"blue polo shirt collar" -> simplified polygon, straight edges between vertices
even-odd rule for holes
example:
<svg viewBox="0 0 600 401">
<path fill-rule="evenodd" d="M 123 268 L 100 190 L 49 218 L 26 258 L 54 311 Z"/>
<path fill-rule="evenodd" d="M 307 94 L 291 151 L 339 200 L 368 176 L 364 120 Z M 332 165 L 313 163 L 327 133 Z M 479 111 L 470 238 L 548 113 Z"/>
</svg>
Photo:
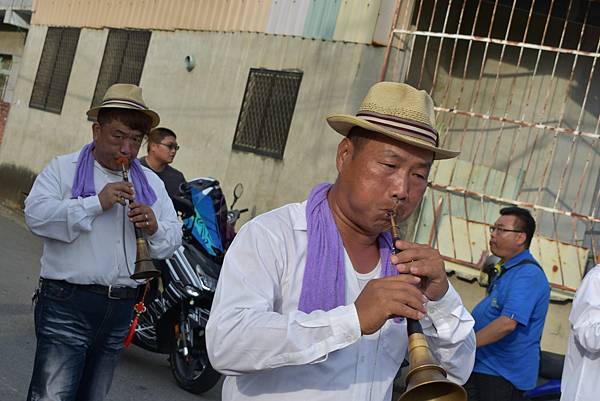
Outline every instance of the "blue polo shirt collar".
<svg viewBox="0 0 600 401">
<path fill-rule="evenodd" d="M 525 250 L 518 254 L 514 256 L 502 265 L 502 270 L 505 271 L 510 269 L 516 265 L 517 265 L 522 261 L 527 259 L 531 260 L 535 260 L 534 259 L 529 250 L 530 249 L 525 249 Z"/>
</svg>

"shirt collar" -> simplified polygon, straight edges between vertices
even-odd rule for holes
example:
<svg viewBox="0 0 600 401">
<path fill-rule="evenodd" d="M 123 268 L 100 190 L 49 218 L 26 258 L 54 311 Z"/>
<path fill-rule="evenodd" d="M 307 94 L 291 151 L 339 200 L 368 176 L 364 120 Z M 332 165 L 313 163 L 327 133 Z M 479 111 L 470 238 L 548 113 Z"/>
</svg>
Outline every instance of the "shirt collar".
<svg viewBox="0 0 600 401">
<path fill-rule="evenodd" d="M 307 231 L 306 207 L 307 201 L 301 203 L 296 207 L 290 209 L 291 218 L 292 222 L 292 226 L 295 231 Z"/>
<path fill-rule="evenodd" d="M 507 270 L 513 267 L 523 260 L 528 259 L 533 259 L 533 257 L 530 252 L 529 249 L 525 249 L 525 250 L 518 254 L 514 256 L 503 264 L 503 270 Z"/>
</svg>

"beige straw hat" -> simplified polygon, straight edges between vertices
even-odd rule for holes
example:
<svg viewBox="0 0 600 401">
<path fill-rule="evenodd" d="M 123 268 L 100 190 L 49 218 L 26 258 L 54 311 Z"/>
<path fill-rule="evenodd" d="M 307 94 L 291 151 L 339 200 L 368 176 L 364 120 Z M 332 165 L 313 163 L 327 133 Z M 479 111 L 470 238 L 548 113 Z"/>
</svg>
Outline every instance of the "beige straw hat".
<svg viewBox="0 0 600 401">
<path fill-rule="evenodd" d="M 125 84 L 117 83 L 109 87 L 105 94 L 101 104 L 88 110 L 86 114 L 90 117 L 97 118 L 99 110 L 103 108 L 119 108 L 137 110 L 149 116 L 152 120 L 152 128 L 156 127 L 160 121 L 159 115 L 147 107 L 142 96 L 142 89 L 138 86 L 131 84 Z"/>
<path fill-rule="evenodd" d="M 456 156 L 461 152 L 440 148 L 440 136 L 435 128 L 434 104 L 431 97 L 423 90 L 418 90 L 407 84 L 391 82 L 379 82 L 370 88 L 359 109 L 355 116 L 342 114 L 334 114 L 327 117 L 327 121 L 334 130 L 346 137 L 351 129 L 356 126 L 385 135 L 402 142 L 434 152 L 434 159 L 448 159 Z"/>
</svg>

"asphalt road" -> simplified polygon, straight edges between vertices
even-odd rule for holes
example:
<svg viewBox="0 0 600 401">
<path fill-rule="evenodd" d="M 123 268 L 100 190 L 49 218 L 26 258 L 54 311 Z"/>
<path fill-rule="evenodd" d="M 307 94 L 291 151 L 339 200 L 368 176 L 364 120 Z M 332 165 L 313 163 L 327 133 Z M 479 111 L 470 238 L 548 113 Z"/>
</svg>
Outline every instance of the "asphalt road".
<svg viewBox="0 0 600 401">
<path fill-rule="evenodd" d="M 42 243 L 40 239 L 32 234 L 24 227 L 20 217 L 0 207 L 0 401 L 25 401 L 32 368 L 35 349 L 35 339 L 31 301 L 31 296 L 37 284 Z M 132 346 L 124 352 L 120 365 L 116 372 L 111 390 L 106 401 L 162 401 L 171 399 L 181 401 L 220 400 L 220 384 L 204 395 L 199 396 L 188 393 L 178 387 L 171 374 L 166 356 L 151 353 Z"/>
</svg>

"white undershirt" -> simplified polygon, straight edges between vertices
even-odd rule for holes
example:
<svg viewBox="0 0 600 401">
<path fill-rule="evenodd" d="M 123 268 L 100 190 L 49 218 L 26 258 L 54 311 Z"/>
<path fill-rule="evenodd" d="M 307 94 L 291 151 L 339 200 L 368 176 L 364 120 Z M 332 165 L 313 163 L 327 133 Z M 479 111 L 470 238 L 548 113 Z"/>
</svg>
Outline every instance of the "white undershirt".
<svg viewBox="0 0 600 401">
<path fill-rule="evenodd" d="M 359 288 L 361 292 L 369 281 L 375 278 L 381 277 L 381 261 L 379 260 L 377 264 L 370 272 L 366 273 L 361 273 L 357 272 L 352 263 L 346 250 L 344 249 L 345 264 L 347 268 L 351 267 L 355 274 Z"/>
</svg>

